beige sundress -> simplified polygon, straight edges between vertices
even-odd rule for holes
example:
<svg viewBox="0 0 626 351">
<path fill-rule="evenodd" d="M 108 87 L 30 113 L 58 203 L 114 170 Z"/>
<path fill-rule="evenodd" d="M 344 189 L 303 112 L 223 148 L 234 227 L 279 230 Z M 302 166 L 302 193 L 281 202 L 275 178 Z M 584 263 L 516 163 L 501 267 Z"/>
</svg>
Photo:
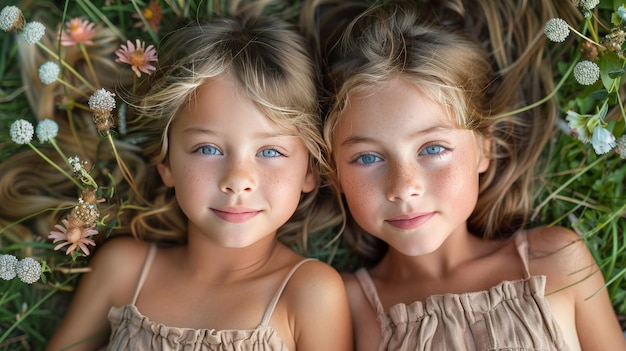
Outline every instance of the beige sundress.
<svg viewBox="0 0 626 351">
<path fill-rule="evenodd" d="M 546 277 L 542 276 L 531 276 L 528 267 L 528 244 L 526 232 L 517 233 L 515 240 L 518 252 L 524 265 L 526 277 L 522 280 L 502 282 L 486 291 L 473 292 L 460 294 L 448 294 L 429 296 L 425 302 L 418 301 L 409 305 L 399 304 L 392 306 L 388 312 L 384 311 L 373 281 L 366 269 L 361 269 L 356 272 L 356 277 L 370 303 L 376 312 L 381 329 L 382 340 L 378 350 L 470 350 L 474 351 L 501 350 L 519 351 L 530 350 L 569 350 L 565 342 L 561 331 L 552 316 L 548 302 L 544 295 Z"/>
<path fill-rule="evenodd" d="M 235 351 L 262 351 L 287 350 L 282 340 L 275 330 L 268 324 L 277 303 L 285 287 L 296 270 L 304 263 L 314 259 L 305 259 L 294 266 L 284 280 L 268 306 L 259 326 L 252 330 L 222 330 L 182 328 L 172 327 L 151 321 L 138 310 L 135 305 L 139 293 L 147 276 L 156 251 L 156 246 L 152 245 L 148 254 L 131 304 L 111 308 L 109 314 L 112 330 L 107 350 L 124 350 L 141 351 L 145 350 L 180 351 L 220 351 L 224 350 Z"/>
</svg>

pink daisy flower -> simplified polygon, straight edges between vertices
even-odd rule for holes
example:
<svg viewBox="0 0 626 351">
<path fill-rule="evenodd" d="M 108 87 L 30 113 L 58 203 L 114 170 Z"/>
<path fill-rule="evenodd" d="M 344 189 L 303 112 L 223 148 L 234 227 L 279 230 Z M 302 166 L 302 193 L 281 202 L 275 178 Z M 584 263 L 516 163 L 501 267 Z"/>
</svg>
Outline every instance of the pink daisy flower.
<svg viewBox="0 0 626 351">
<path fill-rule="evenodd" d="M 62 32 L 61 45 L 66 46 L 73 46 L 78 43 L 82 43 L 86 45 L 93 45 L 93 42 L 91 40 L 95 34 L 94 23 L 78 18 L 74 18 L 67 22 L 66 23 L 67 30 Z"/>
<path fill-rule="evenodd" d="M 137 39 L 136 42 L 136 46 L 129 40 L 127 41 L 127 45 L 122 44 L 120 49 L 114 52 L 117 56 L 116 62 L 125 63 L 131 65 L 132 69 L 139 78 L 142 72 L 149 75 L 153 73 L 157 68 L 149 63 L 152 62 L 158 62 L 157 53 L 154 45 L 150 45 L 145 49 L 145 43 Z"/>
<path fill-rule="evenodd" d="M 149 6 L 141 10 L 141 13 L 148 23 L 148 24 L 155 33 L 158 33 L 158 26 L 162 19 L 162 10 L 160 5 L 155 1 L 150 1 Z M 143 21 L 139 20 L 133 27 L 139 28 L 143 28 L 143 31 L 147 31 L 147 29 L 144 25 Z M 139 15 L 135 13 L 132 16 L 133 18 L 140 19 Z"/>
<path fill-rule="evenodd" d="M 54 239 L 53 243 L 56 243 L 60 241 L 65 241 L 55 246 L 54 250 L 58 250 L 70 244 L 66 251 L 67 255 L 72 254 L 78 247 L 85 255 L 89 255 L 91 253 L 86 245 L 96 246 L 95 242 L 87 237 L 98 234 L 98 231 L 94 229 L 95 224 L 87 228 L 77 223 L 72 223 L 68 220 L 70 217 L 68 216 L 68 219 L 63 219 L 62 222 L 64 226 L 57 224 L 54 227 L 60 231 L 51 231 L 48 237 L 50 239 Z"/>
</svg>

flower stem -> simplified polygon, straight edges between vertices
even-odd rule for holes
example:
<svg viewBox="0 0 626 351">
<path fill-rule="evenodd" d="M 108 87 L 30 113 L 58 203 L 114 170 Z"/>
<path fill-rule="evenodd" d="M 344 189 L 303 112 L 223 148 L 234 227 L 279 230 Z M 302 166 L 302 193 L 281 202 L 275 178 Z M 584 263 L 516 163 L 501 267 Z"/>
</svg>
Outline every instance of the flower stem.
<svg viewBox="0 0 626 351">
<path fill-rule="evenodd" d="M 561 79 L 557 84 L 552 91 L 543 98 L 531 104 L 512 111 L 506 112 L 498 115 L 493 118 L 495 119 L 513 115 L 521 113 L 532 109 L 541 105 L 545 103 L 554 97 L 557 92 L 558 92 L 574 69 L 575 65 L 580 57 L 579 53 L 574 59 Z"/>
<path fill-rule="evenodd" d="M 89 96 L 79 89 L 67 82 L 59 78 L 57 78 L 56 81 L 60 83 L 74 91 L 80 95 L 86 98 L 89 98 Z"/>
<path fill-rule="evenodd" d="M 140 193 L 130 172 L 123 160 L 119 155 L 110 131 L 107 136 L 113 150 L 114 156 L 120 168 L 122 175 L 132 189 L 142 202 L 147 202 Z"/>
<path fill-rule="evenodd" d="M 70 65 L 64 60 L 60 59 L 60 57 L 44 45 L 37 41 L 37 45 L 61 63 L 65 68 L 76 76 L 81 82 L 87 86 L 90 90 L 95 91 L 96 89 L 81 75 Z"/>
<path fill-rule="evenodd" d="M 584 35 L 568 24 L 569 29 L 578 35 L 578 36 L 587 41 L 603 49 L 606 49 L 606 47 L 598 42 L 597 35 L 591 28 L 593 26 L 589 26 L 591 33 L 595 40 L 593 40 Z"/>
<path fill-rule="evenodd" d="M 52 144 L 52 145 L 60 156 L 64 159 L 67 165 L 71 167 L 71 166 L 66 155 L 65 155 L 56 142 L 57 141 L 53 138 L 49 140 L 50 144 Z"/>
<path fill-rule="evenodd" d="M 85 155 L 84 149 L 81 140 L 78 136 L 74 119 L 71 109 L 67 109 L 68 120 L 72 136 L 76 142 L 79 152 L 81 155 Z"/>
<path fill-rule="evenodd" d="M 51 160 L 36 147 L 31 143 L 29 141 L 28 145 L 43 159 L 60 172 L 60 173 L 64 175 L 77 185 L 82 191 L 85 187 L 73 177 Z"/>
<path fill-rule="evenodd" d="M 100 88 L 100 84 L 89 55 L 86 49 L 85 45 L 81 44 L 83 43 L 78 43 L 78 47 L 79 46 L 87 64 L 91 74 L 95 82 L 97 87 Z"/>
</svg>

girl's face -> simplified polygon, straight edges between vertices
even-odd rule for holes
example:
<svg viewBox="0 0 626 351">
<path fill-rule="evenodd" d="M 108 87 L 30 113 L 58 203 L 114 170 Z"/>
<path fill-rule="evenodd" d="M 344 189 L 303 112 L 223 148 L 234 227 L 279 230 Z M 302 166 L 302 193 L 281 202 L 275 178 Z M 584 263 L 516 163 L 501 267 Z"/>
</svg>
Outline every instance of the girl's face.
<svg viewBox="0 0 626 351">
<path fill-rule="evenodd" d="M 467 232 L 466 221 L 476 205 L 479 185 L 478 176 L 487 169 L 489 162 L 483 155 L 484 143 L 472 131 L 457 128 L 441 104 L 429 99 L 414 85 L 399 77 L 377 89 L 367 92 L 357 92 L 350 95 L 348 106 L 340 117 L 333 140 L 334 159 L 336 163 L 339 183 L 353 217 L 364 230 L 388 243 L 392 247 L 406 255 L 415 256 L 433 252 L 453 233 L 461 231 Z"/>
<path fill-rule="evenodd" d="M 189 235 L 202 234 L 224 247 L 245 247 L 271 235 L 291 217 L 299 203 L 301 193 L 313 191 L 317 183 L 316 177 L 309 169 L 309 153 L 295 127 L 289 131 L 279 127 L 258 110 L 254 102 L 243 94 L 230 76 L 226 75 L 209 80 L 197 90 L 189 105 L 183 108 L 172 124 L 169 136 L 170 142 L 168 161 L 157 166 L 166 186 L 174 187 L 178 204 L 188 219 Z"/>
</svg>

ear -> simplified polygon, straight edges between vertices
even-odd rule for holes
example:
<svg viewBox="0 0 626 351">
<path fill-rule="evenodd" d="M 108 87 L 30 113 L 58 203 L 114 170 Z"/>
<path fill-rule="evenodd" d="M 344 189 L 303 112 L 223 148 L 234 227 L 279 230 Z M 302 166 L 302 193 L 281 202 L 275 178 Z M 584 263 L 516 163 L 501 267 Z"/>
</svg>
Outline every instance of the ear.
<svg viewBox="0 0 626 351">
<path fill-rule="evenodd" d="M 312 170 L 310 166 L 309 168 L 302 184 L 302 192 L 304 193 L 308 193 L 314 190 L 318 183 L 318 179 L 319 177 L 318 172 Z"/>
<path fill-rule="evenodd" d="M 169 187 L 174 187 L 175 184 L 173 175 L 170 167 L 166 160 L 162 162 L 157 165 L 157 169 L 159 173 L 164 184 Z"/>
<path fill-rule="evenodd" d="M 479 161 L 478 168 L 479 173 L 484 173 L 488 168 L 490 164 L 491 153 L 492 141 L 490 138 L 481 138 L 482 140 L 482 144 L 481 153 L 479 157 Z M 479 143 L 481 142 L 479 139 Z"/>
</svg>

